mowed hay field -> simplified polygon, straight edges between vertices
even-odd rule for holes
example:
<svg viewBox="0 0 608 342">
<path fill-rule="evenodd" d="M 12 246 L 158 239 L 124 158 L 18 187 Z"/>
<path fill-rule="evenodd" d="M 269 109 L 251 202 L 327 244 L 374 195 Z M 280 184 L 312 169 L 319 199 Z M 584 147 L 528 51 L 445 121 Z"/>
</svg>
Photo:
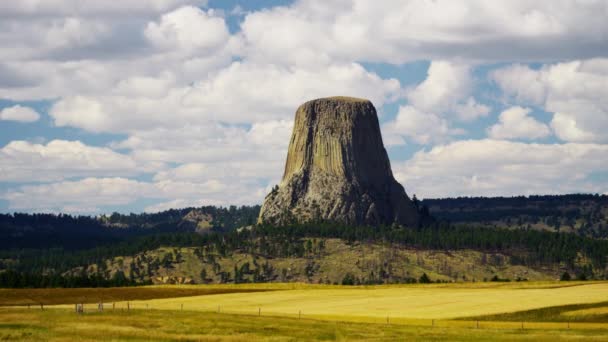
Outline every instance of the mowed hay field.
<svg viewBox="0 0 608 342">
<path fill-rule="evenodd" d="M 74 313 L 74 304 L 64 303 L 75 298 L 65 295 L 69 289 L 46 290 L 48 296 L 56 295 L 55 303 L 63 301 L 61 305 L 46 305 L 42 311 L 39 307 L 7 306 L 0 308 L 0 340 L 278 340 L 537 340 L 573 339 L 608 340 L 608 282 L 562 283 L 525 283 L 476 283 L 356 287 L 295 284 L 272 284 L 189 286 L 158 286 L 134 288 L 143 292 L 153 289 L 177 292 L 181 289 L 203 291 L 207 293 L 181 297 L 138 300 L 126 296 L 122 289 L 111 289 L 115 299 L 124 298 L 129 301 L 106 302 L 103 312 L 98 312 L 94 299 L 85 301 L 85 313 L 81 315 Z M 79 289 L 81 297 L 88 290 L 94 297 L 96 289 Z M 23 290 L 22 295 L 38 290 Z M 150 298 L 150 291 L 142 298 Z"/>
<path fill-rule="evenodd" d="M 547 307 L 608 301 L 608 282 L 595 283 L 569 284 L 532 283 L 464 284 L 352 287 L 344 286 L 314 286 L 276 291 L 245 293 L 232 293 L 198 296 L 131 301 L 130 306 L 137 308 L 148 308 L 162 310 L 174 310 L 181 309 L 195 311 L 220 312 L 240 314 L 260 314 L 289 317 L 301 316 L 331 320 L 364 321 L 368 322 L 383 321 L 388 317 L 395 319 L 449 319 L 514 312 Z"/>
</svg>

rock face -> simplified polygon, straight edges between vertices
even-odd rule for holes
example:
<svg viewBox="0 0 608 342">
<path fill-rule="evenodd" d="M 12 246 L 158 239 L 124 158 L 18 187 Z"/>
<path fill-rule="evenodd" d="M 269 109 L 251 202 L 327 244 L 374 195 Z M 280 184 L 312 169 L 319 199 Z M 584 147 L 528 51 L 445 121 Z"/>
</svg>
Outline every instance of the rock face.
<svg viewBox="0 0 608 342">
<path fill-rule="evenodd" d="M 290 142 L 284 174 L 280 185 L 267 195 L 259 216 L 259 222 L 279 225 L 291 222 L 324 221 L 358 225 L 399 224 L 409 226 L 417 226 L 419 218 L 417 209 L 407 196 L 402 186 L 394 179 L 387 154 L 382 141 L 376 110 L 370 101 L 362 99 L 346 97 L 331 97 L 306 102 L 297 109 L 292 136 Z"/>
</svg>

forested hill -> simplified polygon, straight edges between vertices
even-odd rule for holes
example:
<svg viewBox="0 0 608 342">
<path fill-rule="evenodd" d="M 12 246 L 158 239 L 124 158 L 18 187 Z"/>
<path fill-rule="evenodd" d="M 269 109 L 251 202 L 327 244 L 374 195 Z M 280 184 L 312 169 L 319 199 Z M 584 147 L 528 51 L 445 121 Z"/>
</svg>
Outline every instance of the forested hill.
<svg viewBox="0 0 608 342">
<path fill-rule="evenodd" d="M 222 207 L 206 206 L 197 208 L 173 209 L 156 213 L 102 215 L 96 217 L 47 214 L 0 214 L 0 248 L 6 249 L 21 248 L 47 248 L 84 249 L 116 242 L 138 236 L 162 233 L 185 232 L 228 232 L 240 227 L 254 225 L 261 206 Z M 487 198 L 481 197 L 468 197 L 437 199 L 426 199 L 417 204 L 421 207 L 427 206 L 432 216 L 441 221 L 485 227 L 543 230 L 565 232 L 573 232 L 583 236 L 606 239 L 608 235 L 608 195 L 574 195 L 502 197 Z"/>
<path fill-rule="evenodd" d="M 294 281 L 337 282 L 356 278 L 359 283 L 409 282 L 428 273 L 434 279 L 445 281 L 460 281 L 464 279 L 555 279 L 565 273 L 581 279 L 603 279 L 608 277 L 608 242 L 605 238 L 608 196 L 582 195 L 501 198 L 461 198 L 415 201 L 421 212 L 428 208 L 436 220 L 422 227 L 370 226 L 356 227 L 325 223 L 283 226 L 255 225 L 260 206 L 219 208 L 213 206 L 170 210 L 151 214 L 114 214 L 94 217 L 44 214 L 0 214 L 0 287 L 51 286 L 105 286 L 159 283 L 180 279 L 195 282 Z"/>
<path fill-rule="evenodd" d="M 446 220 L 454 223 L 473 224 L 477 226 L 503 228 L 516 228 L 546 230 L 560 232 L 574 232 L 583 236 L 598 238 L 608 238 L 608 196 L 604 195 L 578 194 L 570 195 L 523 196 L 513 197 L 465 197 L 422 200 L 421 204 L 427 206 L 434 217 L 440 220 Z"/>
<path fill-rule="evenodd" d="M 118 242 L 139 236 L 158 234 L 162 233 L 215 231 L 220 232 L 231 231 L 237 228 L 255 223 L 260 207 L 256 206 L 231 206 L 227 208 L 210 206 L 196 208 L 174 209 L 152 214 L 145 213 L 124 215 L 117 213 L 95 217 L 87 216 L 73 216 L 65 214 L 25 214 L 21 213 L 7 214 L 0 214 L 0 249 L 32 249 L 62 248 L 69 250 L 86 249 Z"/>
</svg>

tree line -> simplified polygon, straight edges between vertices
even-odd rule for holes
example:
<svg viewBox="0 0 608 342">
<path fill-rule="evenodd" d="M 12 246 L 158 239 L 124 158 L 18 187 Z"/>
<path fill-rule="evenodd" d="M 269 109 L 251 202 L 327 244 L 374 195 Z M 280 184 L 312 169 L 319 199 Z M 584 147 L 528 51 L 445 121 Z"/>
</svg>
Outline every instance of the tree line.
<svg viewBox="0 0 608 342">
<path fill-rule="evenodd" d="M 608 252 L 608 241 L 588 238 L 572 234 L 530 230 L 507 230 L 437 222 L 427 227 L 411 228 L 396 226 L 362 226 L 354 227 L 340 224 L 324 223 L 295 224 L 279 227 L 267 225 L 254 226 L 249 229 L 235 230 L 227 232 L 217 232 L 201 235 L 189 232 L 167 233 L 135 237 L 127 241 L 80 251 L 57 249 L 0 251 L 0 268 L 24 275 L 23 279 L 2 284 L 40 285 L 45 284 L 63 286 L 68 283 L 58 280 L 53 282 L 48 279 L 27 280 L 34 274 L 45 274 L 49 277 L 68 273 L 76 268 L 94 264 L 101 265 L 108 259 L 118 256 L 131 255 L 161 247 L 197 247 L 207 256 L 229 256 L 236 251 L 268 257 L 303 257 L 311 252 L 310 239 L 338 238 L 351 243 L 378 243 L 424 249 L 447 250 L 471 249 L 487 252 L 500 252 L 510 256 L 512 264 L 535 266 L 562 263 L 577 273 L 583 272 L 589 278 L 600 276 L 606 268 Z M 589 260 L 589 264 L 580 267 L 577 262 L 580 255 Z M 71 279 L 71 284 L 85 284 L 85 280 L 78 281 Z M 239 269 L 235 274 L 248 273 L 247 269 Z"/>
</svg>

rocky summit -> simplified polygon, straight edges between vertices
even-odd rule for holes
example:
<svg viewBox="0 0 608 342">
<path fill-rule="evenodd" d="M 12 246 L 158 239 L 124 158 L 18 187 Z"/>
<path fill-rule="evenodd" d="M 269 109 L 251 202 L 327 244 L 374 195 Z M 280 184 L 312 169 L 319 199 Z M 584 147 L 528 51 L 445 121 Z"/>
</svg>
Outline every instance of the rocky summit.
<svg viewBox="0 0 608 342">
<path fill-rule="evenodd" d="M 329 97 L 306 102 L 297 109 L 282 182 L 267 195 L 259 216 L 259 222 L 278 225 L 294 222 L 324 221 L 356 225 L 399 224 L 412 227 L 419 224 L 418 210 L 399 183 L 393 177 L 388 156 L 383 144 L 376 110 L 369 100 L 347 97 Z"/>
</svg>

